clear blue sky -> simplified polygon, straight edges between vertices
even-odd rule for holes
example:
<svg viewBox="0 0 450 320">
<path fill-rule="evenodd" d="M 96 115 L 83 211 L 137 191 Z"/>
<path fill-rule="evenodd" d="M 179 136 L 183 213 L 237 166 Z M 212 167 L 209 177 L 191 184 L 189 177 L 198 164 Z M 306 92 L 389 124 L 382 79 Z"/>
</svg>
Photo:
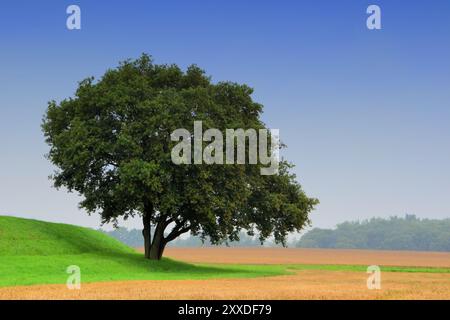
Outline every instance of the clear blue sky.
<svg viewBox="0 0 450 320">
<path fill-rule="evenodd" d="M 183 67 L 195 62 L 216 80 L 231 80 L 255 87 L 254 99 L 265 105 L 264 121 L 272 128 L 279 128 L 282 140 L 289 146 L 282 154 L 295 164 L 299 180 L 308 194 L 320 198 L 321 204 L 312 215 L 313 226 L 332 227 L 341 221 L 409 213 L 432 218 L 450 217 L 450 0 L 424 1 L 198 1 L 5 1 L 0 2 L 0 213 L 93 226 L 98 226 L 98 217 L 88 217 L 77 209 L 78 196 L 53 189 L 47 177 L 54 169 L 43 156 L 48 150 L 40 130 L 41 119 L 49 99 L 59 100 L 72 95 L 79 80 L 91 75 L 98 76 L 124 59 L 137 57 L 144 51 L 154 56 L 156 63 L 176 63 Z M 80 5 L 82 12 L 82 30 L 69 32 L 66 27 L 66 7 L 70 4 Z M 366 28 L 366 9 L 369 4 L 378 4 L 382 11 L 382 30 L 371 31 Z"/>
</svg>

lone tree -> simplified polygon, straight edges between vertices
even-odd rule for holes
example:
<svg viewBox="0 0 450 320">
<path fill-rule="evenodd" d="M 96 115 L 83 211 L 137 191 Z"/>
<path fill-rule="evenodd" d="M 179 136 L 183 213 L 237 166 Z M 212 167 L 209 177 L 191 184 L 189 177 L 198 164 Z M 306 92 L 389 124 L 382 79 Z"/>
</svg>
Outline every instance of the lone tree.
<svg viewBox="0 0 450 320">
<path fill-rule="evenodd" d="M 91 77 L 81 81 L 74 97 L 59 102 L 50 101 L 42 126 L 50 150 L 48 156 L 57 169 L 52 177 L 57 188 L 62 186 L 83 196 L 80 206 L 90 213 L 99 212 L 103 223 L 117 223 L 119 216 L 125 219 L 138 215 L 142 217 L 145 258 L 160 260 L 166 244 L 186 232 L 209 238 L 213 244 L 239 240 L 239 233 L 243 228 L 252 236 L 257 230 L 261 243 L 270 236 L 285 246 L 288 232 L 298 231 L 309 223 L 308 215 L 319 201 L 307 197 L 289 170 L 292 166 L 284 161 L 280 161 L 278 175 L 260 175 L 260 165 L 246 164 L 204 164 L 200 165 L 174 164 L 171 159 L 171 149 L 178 143 L 171 140 L 171 132 L 183 127 L 192 132 L 194 121 L 203 121 L 203 128 L 231 129 L 266 128 L 260 119 L 263 106 L 251 100 L 252 89 L 247 86 L 229 82 L 212 83 L 202 70 L 193 64 L 184 73 L 177 65 L 156 65 L 149 56 L 144 54 L 139 59 L 122 62 L 116 69 L 108 70 L 98 82 Z"/>
</svg>

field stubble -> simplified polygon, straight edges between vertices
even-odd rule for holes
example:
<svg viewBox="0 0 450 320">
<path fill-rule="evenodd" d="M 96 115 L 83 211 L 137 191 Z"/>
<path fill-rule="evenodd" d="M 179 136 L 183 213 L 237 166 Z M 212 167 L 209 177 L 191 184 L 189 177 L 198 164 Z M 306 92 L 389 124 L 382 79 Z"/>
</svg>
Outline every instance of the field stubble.
<svg viewBox="0 0 450 320">
<path fill-rule="evenodd" d="M 357 272 L 309 270 L 304 270 L 293 275 L 262 278 L 242 279 L 184 280 L 123 281 L 86 284 L 82 284 L 81 290 L 69 290 L 63 285 L 54 285 L 7 288 L 0 288 L 0 299 L 6 299 L 238 299 L 384 299 L 450 299 L 450 276 L 442 274 L 418 273 L 383 273 L 382 278 L 382 288 L 378 290 L 368 290 L 366 286 L 366 274 Z"/>
<path fill-rule="evenodd" d="M 54 285 L 0 288 L 0 299 L 450 299 L 450 275 L 443 273 L 429 273 L 381 272 L 381 290 L 368 290 L 366 284 L 368 275 L 364 272 L 317 270 L 293 270 L 295 274 L 282 276 L 246 279 L 179 280 L 124 281 L 82 284 L 81 290 L 68 290 L 65 285 Z M 187 262 L 202 263 L 289 264 L 343 264 L 444 267 L 450 267 L 450 253 L 348 250 L 292 249 L 271 248 L 263 249 L 241 248 L 168 248 L 166 256 Z"/>
<path fill-rule="evenodd" d="M 397 266 L 434 267 L 450 267 L 450 252 L 428 252 L 406 251 L 365 250 L 349 249 L 317 249 L 295 248 L 232 248 L 222 247 L 216 248 L 212 247 L 196 248 L 172 248 L 170 247 L 166 249 L 165 255 L 174 259 L 194 263 L 218 263 L 249 264 L 331 264 Z"/>
</svg>

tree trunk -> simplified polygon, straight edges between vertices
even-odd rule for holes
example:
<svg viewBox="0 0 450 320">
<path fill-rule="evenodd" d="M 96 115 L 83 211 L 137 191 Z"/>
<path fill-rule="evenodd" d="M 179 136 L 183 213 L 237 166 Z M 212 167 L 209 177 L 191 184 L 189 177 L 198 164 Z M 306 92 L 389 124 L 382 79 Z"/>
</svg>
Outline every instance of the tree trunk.
<svg viewBox="0 0 450 320">
<path fill-rule="evenodd" d="M 151 247 L 150 254 L 150 260 L 161 260 L 165 247 L 166 244 L 164 240 L 163 240 L 159 242 L 159 245 L 158 245 L 154 242 Z"/>
<path fill-rule="evenodd" d="M 144 227 L 142 232 L 144 239 L 144 246 L 145 258 L 150 259 L 151 243 L 151 218 L 152 210 L 147 206 L 145 206 L 143 216 L 143 227 Z"/>
<path fill-rule="evenodd" d="M 166 241 L 164 238 L 165 223 L 163 222 L 159 222 L 156 228 L 151 246 L 149 258 L 152 260 L 160 260 L 162 256 L 164 249 L 165 249 Z"/>
</svg>

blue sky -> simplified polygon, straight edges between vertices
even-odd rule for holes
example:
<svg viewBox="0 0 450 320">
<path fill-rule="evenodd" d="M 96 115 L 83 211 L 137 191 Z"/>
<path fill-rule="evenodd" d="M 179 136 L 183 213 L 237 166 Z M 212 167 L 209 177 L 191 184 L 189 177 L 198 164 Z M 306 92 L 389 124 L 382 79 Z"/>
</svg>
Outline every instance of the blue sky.
<svg viewBox="0 0 450 320">
<path fill-rule="evenodd" d="M 176 63 L 183 67 L 195 63 L 204 68 L 214 81 L 229 80 L 247 84 L 255 89 L 254 98 L 265 106 L 263 118 L 269 127 L 280 129 L 281 138 L 289 146 L 282 154 L 295 164 L 299 180 L 308 194 L 319 198 L 321 203 L 311 216 L 314 226 L 331 227 L 342 221 L 409 213 L 431 218 L 450 217 L 450 2 L 445 0 L 426 1 L 109 1 L 3 1 L 0 6 L 0 213 L 93 226 L 98 226 L 98 217 L 88 217 L 77 208 L 79 197 L 53 189 L 47 177 L 54 170 L 43 155 L 48 151 L 39 127 L 48 101 L 72 96 L 78 81 L 88 76 L 98 76 L 124 59 L 138 57 L 143 51 L 153 55 L 156 63 Z M 74 3 L 81 7 L 82 30 L 70 31 L 66 28 L 66 7 Z M 382 14 L 382 30 L 368 30 L 366 8 L 371 4 L 380 5 Z"/>
</svg>

